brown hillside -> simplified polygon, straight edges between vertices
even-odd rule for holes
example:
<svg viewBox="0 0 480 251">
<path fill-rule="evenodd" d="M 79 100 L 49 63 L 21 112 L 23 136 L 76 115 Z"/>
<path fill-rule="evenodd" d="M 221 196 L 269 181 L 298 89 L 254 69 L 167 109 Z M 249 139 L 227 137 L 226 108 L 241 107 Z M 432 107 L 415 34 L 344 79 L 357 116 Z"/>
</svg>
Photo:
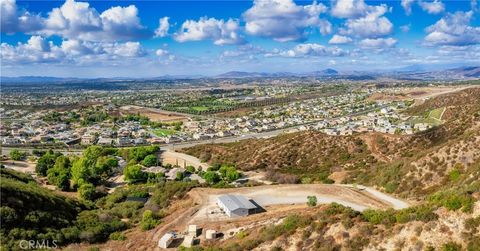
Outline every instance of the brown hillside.
<svg viewBox="0 0 480 251">
<path fill-rule="evenodd" d="M 445 124 L 427 131 L 409 136 L 384 135 L 379 133 L 348 136 L 329 136 L 319 132 L 310 131 L 284 135 L 269 139 L 254 139 L 228 144 L 213 144 L 197 146 L 183 150 L 189 154 L 194 155 L 205 161 L 212 163 L 233 163 L 243 170 L 261 169 L 295 175 L 299 178 L 308 177 L 318 181 L 325 181 L 325 173 L 329 174 L 341 171 L 347 171 L 345 183 L 357 183 L 380 186 L 391 192 L 398 192 L 410 197 L 426 194 L 450 182 L 447 177 L 454 166 L 461 167 L 460 171 L 466 174 L 473 168 L 472 164 L 480 159 L 480 88 L 470 88 L 461 91 L 444 95 L 428 100 L 423 104 L 406 112 L 413 114 L 420 114 L 441 107 L 447 107 L 443 117 Z"/>
</svg>

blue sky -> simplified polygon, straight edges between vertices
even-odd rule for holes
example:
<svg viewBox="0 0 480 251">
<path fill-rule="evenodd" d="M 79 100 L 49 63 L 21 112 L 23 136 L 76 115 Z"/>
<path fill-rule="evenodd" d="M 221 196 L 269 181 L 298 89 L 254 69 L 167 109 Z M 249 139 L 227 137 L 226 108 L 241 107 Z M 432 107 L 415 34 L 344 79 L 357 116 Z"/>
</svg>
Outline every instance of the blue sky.
<svg viewBox="0 0 480 251">
<path fill-rule="evenodd" d="M 407 0 L 391 1 L 363 1 L 359 0 L 307 1 L 277 0 L 234 1 L 27 1 L 1 0 L 1 43 L 2 76 L 38 75 L 67 77 L 148 77 L 166 75 L 188 75 L 193 74 L 212 75 L 234 70 L 272 72 L 280 71 L 303 72 L 334 68 L 340 71 L 368 71 L 396 69 L 413 65 L 424 65 L 435 68 L 480 64 L 480 7 L 477 1 Z"/>
</svg>

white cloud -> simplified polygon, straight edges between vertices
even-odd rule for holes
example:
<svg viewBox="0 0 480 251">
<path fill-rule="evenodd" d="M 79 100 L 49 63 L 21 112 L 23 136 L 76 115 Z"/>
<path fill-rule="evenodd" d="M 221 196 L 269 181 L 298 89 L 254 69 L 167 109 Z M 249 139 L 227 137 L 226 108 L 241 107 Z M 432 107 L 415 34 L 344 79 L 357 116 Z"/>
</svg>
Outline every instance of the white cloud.
<svg viewBox="0 0 480 251">
<path fill-rule="evenodd" d="M 459 11 L 454 13 L 449 13 L 434 24 L 426 28 L 426 32 L 429 34 L 425 38 L 425 45 L 442 45 L 461 46 L 472 45 L 480 43 L 480 27 L 468 26 L 471 20 L 474 12 L 473 11 L 463 12 Z"/>
<path fill-rule="evenodd" d="M 369 6 L 365 4 L 366 3 L 362 0 L 336 0 L 338 1 L 334 1 L 332 5 L 331 14 L 336 17 L 345 18 L 357 18 L 363 16 L 369 8 Z"/>
<path fill-rule="evenodd" d="M 438 14 L 444 11 L 445 9 L 445 7 L 443 3 L 439 0 L 435 0 L 432 2 L 419 1 L 419 4 L 422 9 L 430 14 Z"/>
<path fill-rule="evenodd" d="M 320 19 L 318 24 L 320 33 L 323 35 L 327 35 L 331 33 L 333 28 L 332 29 L 332 25 L 329 21 L 322 19 Z"/>
<path fill-rule="evenodd" d="M 61 60 L 64 56 L 63 51 L 58 47 L 53 45 L 53 43 L 47 41 L 43 38 L 38 36 L 33 36 L 25 43 L 20 43 L 16 46 L 14 46 L 4 43 L 1 44 L 1 58 L 4 63 L 22 63 L 39 62 L 37 63 L 55 62 Z"/>
<path fill-rule="evenodd" d="M 350 37 L 338 35 L 336 33 L 329 41 L 328 43 L 331 44 L 344 44 L 351 43 L 352 41 L 352 39 Z"/>
<path fill-rule="evenodd" d="M 367 12 L 365 16 L 355 19 L 351 19 L 347 20 L 346 25 L 346 29 L 343 33 L 364 38 L 376 38 L 388 35 L 393 31 L 393 25 L 384 15 L 388 11 L 388 7 L 385 5 L 378 6 L 374 6 L 374 8 Z"/>
<path fill-rule="evenodd" d="M 323 34 L 327 34 L 331 33 L 331 23 L 326 20 L 319 19 L 320 14 L 326 12 L 327 9 L 325 5 L 315 3 L 303 6 L 297 5 L 291 0 L 255 0 L 252 7 L 246 11 L 243 15 L 246 22 L 246 30 L 249 34 L 262 37 L 272 38 L 277 41 L 283 42 L 292 41 L 298 41 L 306 39 L 306 30 L 311 27 L 316 28 Z"/>
<path fill-rule="evenodd" d="M 170 53 L 166 50 L 162 49 L 157 49 L 155 53 L 157 56 L 162 57 L 167 55 Z"/>
<path fill-rule="evenodd" d="M 146 55 L 146 53 L 141 46 L 139 42 L 128 42 L 124 43 L 109 43 L 104 46 L 105 51 L 109 54 L 112 55 L 123 57 L 138 57 Z"/>
<path fill-rule="evenodd" d="M 18 12 L 15 1 L 11 0 L 1 0 L 2 21 L 2 31 L 7 33 L 22 32 L 28 34 L 47 36 L 57 35 L 63 38 L 70 39 L 76 39 L 92 41 L 107 41 L 130 40 L 152 36 L 151 32 L 141 25 L 137 8 L 133 5 L 125 7 L 111 7 L 100 14 L 86 2 L 77 2 L 73 0 L 67 0 L 58 8 L 53 8 L 48 14 L 46 18 L 26 12 Z"/>
<path fill-rule="evenodd" d="M 412 11 L 412 6 L 415 1 L 416 0 L 401 0 L 401 4 L 405 11 L 406 15 L 410 15 Z"/>
<path fill-rule="evenodd" d="M 33 36 L 25 43 L 19 43 L 15 46 L 4 43 L 1 44 L 1 54 L 2 62 L 9 64 L 48 63 L 68 63 L 81 64 L 85 62 L 89 62 L 95 64 L 113 62 L 117 59 L 122 58 L 136 58 L 145 56 L 147 53 L 141 46 L 139 42 L 128 42 L 124 43 L 112 42 L 93 42 L 74 40 L 63 40 L 60 46 L 54 45 L 52 41 L 48 41 L 44 38 L 39 36 Z"/>
<path fill-rule="evenodd" d="M 159 19 L 159 25 L 157 29 L 155 31 L 155 36 L 158 37 L 164 37 L 168 34 L 169 26 L 169 17 L 164 17 Z"/>
<path fill-rule="evenodd" d="M 138 9 L 134 5 L 130 5 L 127 7 L 113 7 L 103 12 L 100 16 L 102 20 L 103 30 L 102 34 L 106 40 L 124 40 L 137 39 L 147 37 L 151 35 L 151 34 L 146 28 L 142 26 L 140 20 L 138 16 Z"/>
<path fill-rule="evenodd" d="M 40 16 L 31 14 L 27 11 L 19 11 L 16 4 L 15 0 L 0 0 L 0 10 L 1 24 L 0 28 L 1 32 L 7 33 L 26 32 L 34 31 L 40 29 L 42 24 L 42 20 Z"/>
<path fill-rule="evenodd" d="M 405 33 L 410 31 L 410 26 L 412 25 L 409 24 L 407 25 L 400 26 L 400 30 Z"/>
<path fill-rule="evenodd" d="M 202 17 L 199 21 L 190 20 L 186 20 L 182 25 L 180 30 L 175 34 L 174 39 L 179 42 L 195 41 L 206 40 L 211 40 L 217 45 L 236 44 L 240 44 L 244 42 L 243 38 L 238 34 L 240 28 L 238 20 L 229 19 L 228 21 L 220 20 L 213 18 Z"/>
<path fill-rule="evenodd" d="M 224 61 L 233 62 L 236 60 L 240 60 L 244 62 L 255 60 L 260 56 L 265 54 L 266 52 L 264 49 L 258 46 L 255 46 L 251 44 L 247 44 L 243 45 L 237 46 L 235 50 L 226 50 L 222 52 L 219 58 L 220 60 Z"/>
<path fill-rule="evenodd" d="M 271 56 L 294 57 L 319 57 L 323 56 L 328 57 L 337 57 L 344 56 L 348 53 L 342 49 L 338 47 L 326 47 L 322 45 L 314 43 L 306 43 L 304 44 L 300 44 L 296 45 L 293 49 L 287 50 L 275 50 L 270 53 L 267 53 L 266 56 L 271 57 Z"/>
<path fill-rule="evenodd" d="M 390 48 L 395 46 L 397 42 L 397 40 L 392 38 L 379 38 L 375 39 L 364 39 L 359 42 L 359 46 L 363 48 L 370 48 L 383 49 Z"/>
</svg>

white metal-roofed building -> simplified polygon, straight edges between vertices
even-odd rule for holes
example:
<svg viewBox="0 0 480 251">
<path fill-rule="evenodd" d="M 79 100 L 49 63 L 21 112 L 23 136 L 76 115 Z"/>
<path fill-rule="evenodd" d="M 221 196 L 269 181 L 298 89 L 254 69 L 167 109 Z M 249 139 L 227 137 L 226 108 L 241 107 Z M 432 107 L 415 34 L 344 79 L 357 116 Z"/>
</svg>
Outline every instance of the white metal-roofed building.
<svg viewBox="0 0 480 251">
<path fill-rule="evenodd" d="M 257 208 L 254 204 L 245 197 L 240 195 L 226 194 L 218 197 L 217 202 L 218 206 L 230 217 L 243 217 L 255 212 Z"/>
<path fill-rule="evenodd" d="M 158 242 L 158 247 L 163 248 L 165 249 L 169 247 L 169 246 L 173 241 L 175 239 L 175 235 L 171 233 L 166 233 L 166 234 L 162 236 L 160 240 Z"/>
</svg>

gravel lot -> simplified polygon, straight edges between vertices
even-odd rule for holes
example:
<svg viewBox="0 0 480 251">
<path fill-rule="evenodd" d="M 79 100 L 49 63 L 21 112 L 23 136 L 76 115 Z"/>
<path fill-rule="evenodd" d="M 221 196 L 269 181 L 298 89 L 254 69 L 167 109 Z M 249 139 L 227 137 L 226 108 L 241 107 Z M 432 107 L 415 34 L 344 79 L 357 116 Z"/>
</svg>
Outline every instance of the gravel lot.
<svg viewBox="0 0 480 251">
<path fill-rule="evenodd" d="M 355 187 L 343 185 L 307 184 L 294 184 L 292 185 L 272 185 L 243 188 L 223 189 L 222 190 L 205 188 L 199 189 L 195 189 L 199 196 L 203 198 L 202 203 L 198 211 L 193 216 L 192 221 L 200 220 L 215 221 L 227 220 L 229 218 L 220 212 L 216 202 L 219 195 L 226 194 L 238 194 L 243 195 L 252 200 L 262 207 L 266 207 L 268 213 L 268 207 L 279 205 L 302 204 L 306 204 L 307 200 L 307 196 L 316 196 L 318 204 L 335 202 L 352 208 L 358 211 L 362 211 L 369 208 L 380 209 L 392 208 L 397 209 L 408 207 L 407 203 L 391 196 L 380 192 L 371 188 L 361 187 Z"/>
</svg>

